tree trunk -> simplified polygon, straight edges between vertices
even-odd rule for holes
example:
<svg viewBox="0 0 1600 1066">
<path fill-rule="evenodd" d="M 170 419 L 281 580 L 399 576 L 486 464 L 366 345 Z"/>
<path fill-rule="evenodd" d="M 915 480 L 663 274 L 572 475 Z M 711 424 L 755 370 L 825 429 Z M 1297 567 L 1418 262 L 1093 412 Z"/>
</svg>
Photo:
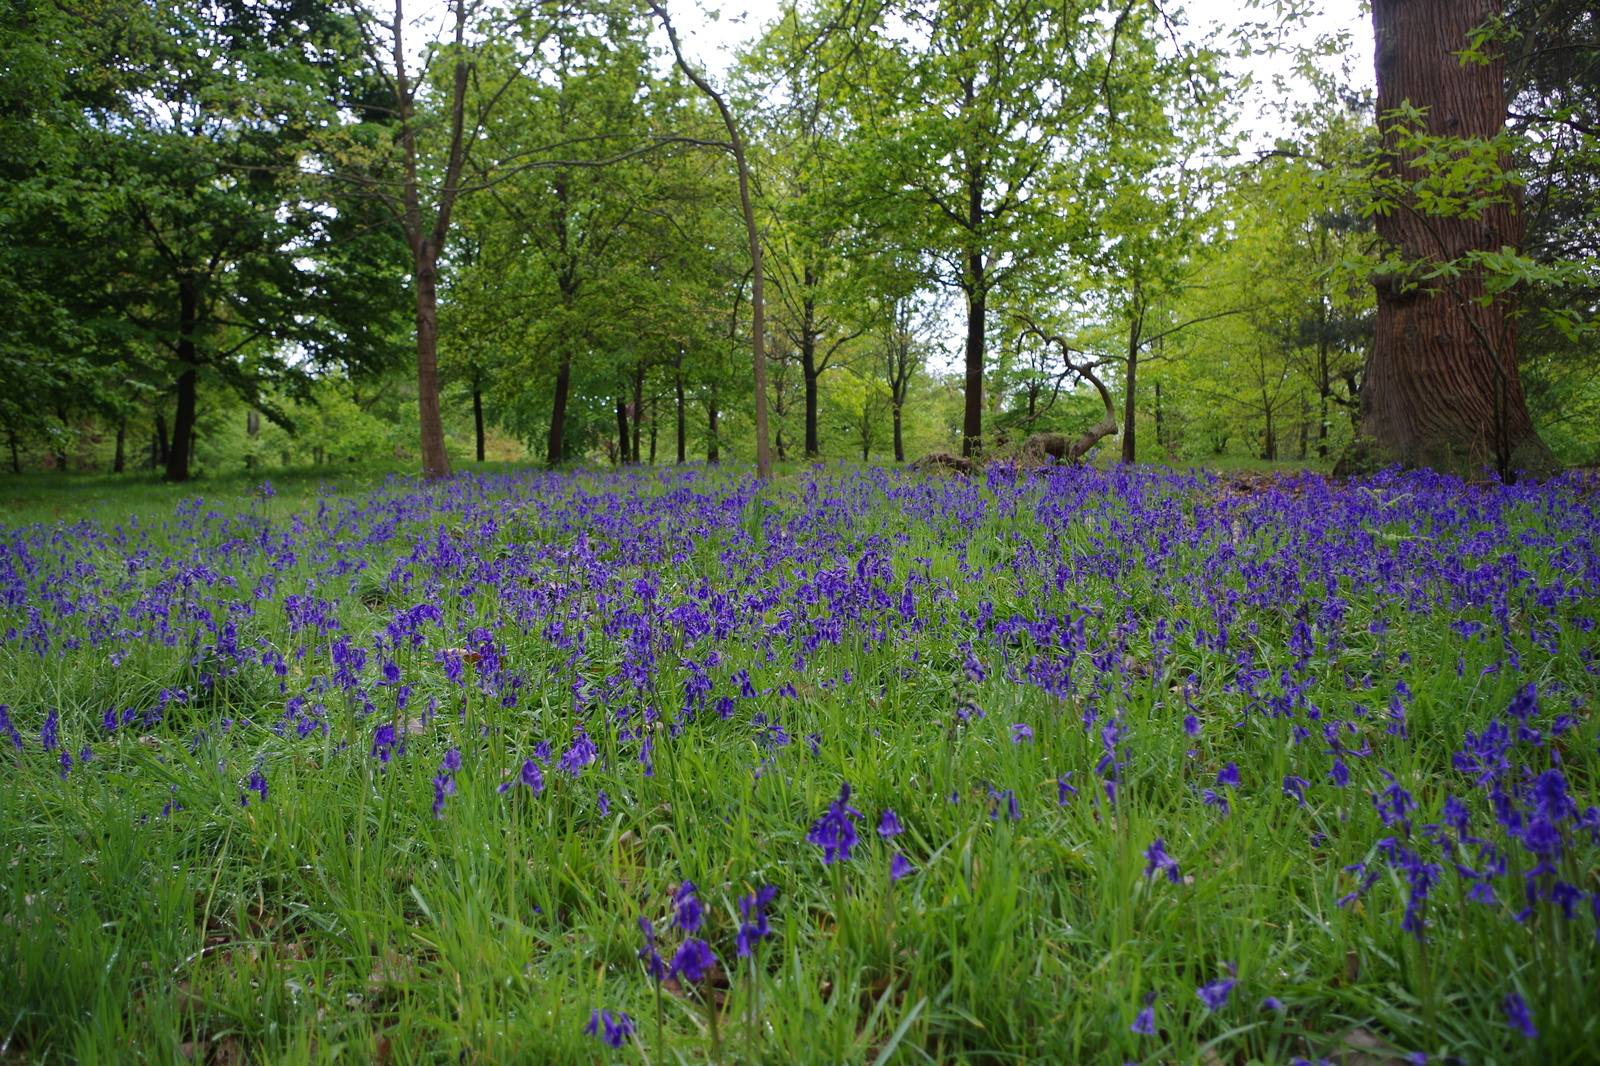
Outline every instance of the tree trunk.
<svg viewBox="0 0 1600 1066">
<path fill-rule="evenodd" d="M 707 462 L 710 466 L 719 464 L 720 455 L 718 435 L 718 414 L 714 394 L 708 405 L 708 426 L 709 432 L 707 454 Z"/>
<path fill-rule="evenodd" d="M 1122 451 L 1121 458 L 1123 463 L 1134 463 L 1136 459 L 1136 392 L 1138 355 L 1141 345 L 1142 328 L 1145 310 L 1139 286 L 1135 284 L 1127 356 L 1123 421 Z"/>
<path fill-rule="evenodd" d="M 643 413 L 643 384 L 645 373 L 645 368 L 642 360 L 636 367 L 633 385 L 631 457 L 632 463 L 639 464 L 641 460 L 641 436 Z"/>
<path fill-rule="evenodd" d="M 19 475 L 21 474 L 20 456 L 20 451 L 18 438 L 14 429 L 8 430 L 8 440 L 11 458 L 11 462 L 13 473 Z"/>
<path fill-rule="evenodd" d="M 485 429 L 481 388 L 475 379 L 473 389 L 473 404 L 476 444 L 476 461 L 480 464 L 485 463 Z"/>
<path fill-rule="evenodd" d="M 653 396 L 650 401 L 649 438 L 649 446 L 648 461 L 651 466 L 655 465 L 657 457 L 657 439 L 658 425 L 657 396 Z"/>
<path fill-rule="evenodd" d="M 437 345 L 438 330 L 437 307 L 437 246 L 430 240 L 419 244 L 415 259 L 418 401 L 423 477 L 429 481 L 449 478 L 453 473 L 445 445 L 439 389 Z"/>
<path fill-rule="evenodd" d="M 676 464 L 681 465 L 686 464 L 686 413 L 685 392 L 681 372 L 675 376 L 676 408 Z"/>
<path fill-rule="evenodd" d="M 814 289 L 817 279 L 808 263 L 803 268 L 804 295 L 801 308 L 800 353 L 804 392 L 805 416 L 805 457 L 809 460 L 820 458 L 820 442 L 818 408 L 818 389 L 819 370 L 816 364 L 815 294 Z"/>
<path fill-rule="evenodd" d="M 1167 445 L 1164 422 L 1164 414 L 1161 390 L 1161 383 L 1159 379 L 1153 382 L 1155 405 L 1154 415 L 1155 419 L 1155 432 L 1158 448 L 1164 457 L 1170 457 L 1170 449 Z"/>
<path fill-rule="evenodd" d="M 559 466 L 564 457 L 564 432 L 567 405 L 570 391 L 571 369 L 570 355 L 563 349 L 558 365 L 552 404 L 551 428 L 549 432 L 546 463 L 551 467 Z"/>
<path fill-rule="evenodd" d="M 968 315 L 965 348 L 965 391 L 962 456 L 970 458 L 982 453 L 983 408 L 983 383 L 985 364 L 986 294 L 984 287 L 984 266 L 982 254 L 974 254 L 969 257 L 968 270 L 971 287 L 968 292 Z"/>
<path fill-rule="evenodd" d="M 896 463 L 901 463 L 905 461 L 902 432 L 902 405 L 897 400 L 892 406 L 892 424 L 894 453 Z"/>
<path fill-rule="evenodd" d="M 623 397 L 619 396 L 616 401 L 616 415 L 618 435 L 615 461 L 617 465 L 626 465 L 629 461 L 629 420 L 627 410 L 627 402 Z"/>
<path fill-rule="evenodd" d="M 179 336 L 175 355 L 179 364 L 186 368 L 177 379 L 177 403 L 170 447 L 162 449 L 166 452 L 165 480 L 181 482 L 188 480 L 190 475 L 190 446 L 195 427 L 198 359 L 195 334 L 199 307 L 199 291 L 192 282 L 184 281 L 179 285 Z"/>
<path fill-rule="evenodd" d="M 113 473 L 120 474 L 125 472 L 126 466 L 125 444 L 126 440 L 127 419 L 124 417 L 119 420 L 116 433 L 113 469 Z"/>
<path fill-rule="evenodd" d="M 1488 465 L 1508 479 L 1519 469 L 1542 474 L 1554 468 L 1553 457 L 1532 426 L 1519 379 L 1512 297 L 1480 305 L 1485 289 L 1483 274 L 1468 269 L 1458 277 L 1414 284 L 1394 275 L 1374 277 L 1378 320 L 1362 389 L 1361 433 L 1367 440 L 1367 463 L 1394 463 L 1470 475 Z M 1502 133 L 1505 118 L 1504 55 L 1491 47 L 1489 64 L 1464 63 L 1455 55 L 1468 46 L 1470 33 L 1500 12 L 1500 0 L 1375 0 L 1373 5 L 1379 114 L 1389 178 L 1401 183 L 1421 176 L 1407 166 L 1418 153 L 1400 148 L 1399 125 L 1387 116 L 1406 102 L 1423 111 L 1425 132 L 1430 136 L 1490 140 Z M 1376 232 L 1409 261 L 1419 261 L 1423 269 L 1479 251 L 1496 252 L 1507 245 L 1519 249 L 1524 237 L 1519 205 L 1501 190 L 1466 190 L 1464 196 L 1488 193 L 1488 203 L 1475 218 L 1426 213 L 1411 195 L 1401 195 L 1396 209 L 1375 215 Z M 1362 462 L 1354 448 L 1339 465 L 1351 469 Z"/>
</svg>

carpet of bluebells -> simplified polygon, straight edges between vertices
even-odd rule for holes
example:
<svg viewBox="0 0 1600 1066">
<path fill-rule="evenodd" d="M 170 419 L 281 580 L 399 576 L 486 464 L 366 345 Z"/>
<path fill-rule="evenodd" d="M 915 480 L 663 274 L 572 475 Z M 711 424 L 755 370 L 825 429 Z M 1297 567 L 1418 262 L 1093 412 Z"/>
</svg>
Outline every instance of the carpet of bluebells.
<svg viewBox="0 0 1600 1066">
<path fill-rule="evenodd" d="M 296 510 L 263 485 L 248 499 L 191 499 L 171 513 L 0 530 L 0 1061 L 587 1063 L 1579 1063 L 1600 1047 L 1600 763 L 1594 707 L 1600 601 L 1600 484 L 1580 476 L 1510 487 L 1396 473 L 1353 484 L 1304 475 L 1253 481 L 1138 469 L 1005 470 L 969 479 L 824 467 L 762 484 L 737 471 L 518 472 L 425 485 L 405 479 Z"/>
</svg>

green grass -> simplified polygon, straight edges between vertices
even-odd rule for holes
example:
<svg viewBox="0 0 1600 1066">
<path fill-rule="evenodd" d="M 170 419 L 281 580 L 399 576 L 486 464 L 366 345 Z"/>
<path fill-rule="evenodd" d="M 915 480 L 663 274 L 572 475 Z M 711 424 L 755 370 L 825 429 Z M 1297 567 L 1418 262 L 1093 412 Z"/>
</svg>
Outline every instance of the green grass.
<svg viewBox="0 0 1600 1066">
<path fill-rule="evenodd" d="M 1358 722 L 1372 749 L 1347 790 L 1329 788 L 1323 743 L 1295 739 L 1307 717 L 1270 718 L 1238 687 L 1241 648 L 1277 694 L 1297 601 L 1243 593 L 1226 653 L 1186 636 L 1157 651 L 1154 624 L 1217 627 L 1201 588 L 1224 543 L 1245 558 L 1269 561 L 1313 519 L 1156 481 L 1135 498 L 1091 491 L 1059 526 L 1042 526 L 1032 489 L 914 490 L 892 503 L 869 477 L 830 473 L 818 511 L 797 471 L 749 506 L 730 476 L 695 487 L 723 510 L 643 506 L 670 487 L 596 471 L 511 497 L 498 491 L 407 512 L 408 487 L 272 471 L 277 497 L 264 505 L 241 479 L 178 487 L 77 478 L 69 488 L 5 481 L 6 520 L 37 566 L 4 565 L 60 627 L 45 657 L 16 636 L 0 647 L 3 700 L 28 745 L 0 765 L 0 1062 L 1276 1063 L 1329 1053 L 1348 1032 L 1475 1063 L 1585 1062 L 1597 1034 L 1594 923 L 1471 904 L 1449 867 L 1436 890 L 1425 943 L 1400 929 L 1407 886 L 1373 851 L 1386 830 L 1372 801 L 1392 772 L 1416 797 L 1415 825 L 1439 821 L 1446 794 L 1472 792 L 1450 755 L 1528 683 L 1592 701 L 1583 632 L 1569 625 L 1593 600 L 1564 601 L 1553 654 L 1531 641 L 1525 614 L 1510 634 L 1523 668 L 1481 673 L 1505 655 L 1500 639 L 1465 640 L 1448 628 L 1459 617 L 1492 622 L 1490 610 L 1423 609 L 1314 571 L 1281 575 L 1315 611 L 1327 595 L 1347 600 L 1340 645 L 1304 665 L 1307 696 L 1329 720 Z M 435 603 L 445 616 L 392 654 L 411 690 L 405 710 L 369 658 L 361 697 L 340 689 L 329 636 L 290 628 L 281 602 L 291 592 L 330 600 L 343 634 L 368 647 L 400 609 Z M 671 895 L 685 878 L 696 883 L 721 971 L 705 988 L 658 991 L 638 962 L 641 915 L 674 947 Z M 1089 606 L 1077 691 L 1059 697 L 1007 674 L 1061 650 L 1023 635 L 994 640 L 975 619 L 1081 617 Z M 1545 581 L 1566 574 L 1537 541 L 1578 504 L 1507 503 L 1510 524 L 1462 559 L 1516 554 Z M 703 601 L 702 582 L 729 598 L 781 592 L 735 640 L 688 643 L 669 606 Z M 543 739 L 559 754 L 583 720 L 601 756 L 575 776 L 546 765 L 544 792 L 498 791 Z M 440 659 L 486 625 L 521 683 L 510 706 L 474 666 L 457 686 Z M 851 861 L 828 867 L 806 833 L 847 781 L 863 818 Z M 131 607 L 171 593 L 159 614 L 181 639 L 90 642 L 89 602 L 119 605 L 118 625 L 154 625 Z M 715 697 L 737 694 L 740 668 L 763 694 L 674 728 L 687 686 L 715 649 Z M 735 957 L 739 896 L 775 884 L 771 937 L 749 961 Z M 1083 576 L 1063 588 L 1019 563 L 1032 550 L 1065 560 L 1123 557 L 1119 577 Z M 1596 725 L 1585 713 L 1563 747 L 1572 788 L 1594 803 Z M 597 694 L 643 654 L 616 614 L 654 613 L 648 688 Z M 206 686 L 219 661 L 202 616 L 235 621 L 253 658 Z M 101 729 L 106 707 L 148 709 L 183 684 L 197 691 L 156 725 Z M 387 764 L 373 757 L 374 725 L 416 717 L 436 699 L 438 711 Z M 595 1008 L 627 1011 L 639 1028 L 617 1051 L 581 1032 Z M 1498 1004 L 1514 988 L 1536 1004 L 1540 1041 L 1511 1033 Z M 883 603 L 838 594 L 874 551 L 884 556 Z M 1104 726 L 1113 714 L 1124 724 L 1116 804 L 1103 793 Z M 52 710 L 67 752 L 93 756 L 65 773 L 35 738 Z M 324 730 L 276 729 L 295 695 L 323 705 Z M 1421 549 L 1383 538 L 1383 505 L 1336 535 L 1371 529 L 1375 556 Z M 1385 732 L 1382 709 L 1402 680 L 1411 690 L 1406 738 Z M 653 774 L 617 711 L 650 707 Z M 1201 796 L 1230 761 L 1242 772 L 1225 817 Z M 1180 863 L 1181 881 L 1146 875 L 1145 849 L 1159 836 Z M 1194 990 L 1231 972 L 1240 982 L 1223 1011 L 1204 1010 Z M 1362 901 L 1338 907 L 1361 861 L 1384 874 Z M 913 573 L 921 625 L 913 630 L 892 601 Z M 436 779 L 449 749 L 464 755 L 436 819 Z M 642 562 L 638 544 L 678 537 L 678 561 Z M 1157 566 L 1156 523 L 1193 534 Z M 891 844 L 874 833 L 881 808 L 894 807 L 907 832 Z M 173 570 L 125 565 L 140 546 L 180 561 Z M 220 516 L 183 521 L 173 508 L 199 493 Z M 104 533 L 134 513 L 147 540 L 122 544 Z M 234 545 L 292 536 L 294 560 Z M 399 514 L 393 538 L 356 546 L 383 516 Z M 552 622 L 585 635 L 582 655 L 553 641 Z M 1289 774 L 1312 781 L 1304 807 L 1282 793 Z M 1151 994 L 1159 1035 L 1130 1029 Z M 514 605 L 532 588 L 551 604 L 521 618 Z M 27 626 L 26 604 L 13 599 L 0 626 Z M 61 524 L 94 516 L 100 524 L 52 541 Z M 83 616 L 62 616 L 49 591 L 86 605 Z M 768 567 L 798 542 L 826 550 Z M 268 781 L 265 801 L 244 789 L 257 766 Z M 895 849 L 916 869 L 891 883 Z M 778 636 L 784 609 L 810 620 Z M 286 660 L 281 683 L 260 652 Z M 1080 790 L 1058 804 L 1058 779 Z"/>
</svg>

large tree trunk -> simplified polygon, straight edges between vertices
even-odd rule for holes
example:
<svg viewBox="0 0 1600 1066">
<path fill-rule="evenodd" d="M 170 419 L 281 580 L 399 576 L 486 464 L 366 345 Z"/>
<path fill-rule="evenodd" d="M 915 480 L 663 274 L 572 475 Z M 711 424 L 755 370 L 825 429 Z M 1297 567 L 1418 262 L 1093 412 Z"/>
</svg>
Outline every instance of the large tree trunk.
<svg viewBox="0 0 1600 1066">
<path fill-rule="evenodd" d="M 181 482 L 188 480 L 190 475 L 190 447 L 194 434 L 196 415 L 197 373 L 198 358 L 195 336 L 199 306 L 199 292 L 193 284 L 184 281 L 179 288 L 179 336 L 176 351 L 177 363 L 186 368 L 177 379 L 177 404 L 170 447 L 166 449 L 165 480 Z"/>
<path fill-rule="evenodd" d="M 1532 426 L 1519 380 L 1513 300 L 1505 297 L 1483 306 L 1484 276 L 1470 272 L 1416 285 L 1394 275 L 1376 277 L 1377 326 L 1363 384 L 1361 429 L 1368 463 L 1395 463 L 1471 475 L 1488 466 L 1507 478 L 1520 469 L 1541 474 L 1554 468 L 1553 457 Z M 1388 114 L 1408 102 L 1424 112 L 1424 129 L 1429 136 L 1489 140 L 1502 133 L 1505 117 L 1503 56 L 1493 49 L 1488 65 L 1461 61 L 1456 54 L 1468 47 L 1470 33 L 1500 11 L 1499 0 L 1375 0 L 1373 5 L 1379 113 L 1389 177 L 1401 183 L 1424 176 L 1407 166 L 1417 153 L 1400 149 L 1400 133 Z M 1523 244 L 1523 226 L 1518 203 L 1490 202 L 1476 218 L 1425 213 L 1412 197 L 1401 196 L 1396 209 L 1376 215 L 1376 231 L 1408 260 L 1429 263 L 1459 260 L 1473 251 L 1493 252 Z M 1339 464 L 1348 471 L 1363 463 L 1360 447 Z"/>
</svg>

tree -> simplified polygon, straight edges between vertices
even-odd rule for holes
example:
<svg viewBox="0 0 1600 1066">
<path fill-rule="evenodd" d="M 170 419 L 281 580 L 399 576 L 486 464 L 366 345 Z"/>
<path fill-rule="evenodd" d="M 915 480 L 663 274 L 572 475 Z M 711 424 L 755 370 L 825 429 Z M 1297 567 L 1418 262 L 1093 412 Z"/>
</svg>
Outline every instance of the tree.
<svg viewBox="0 0 1600 1066">
<path fill-rule="evenodd" d="M 130 385 L 173 393 L 175 406 L 170 443 L 162 448 L 168 480 L 189 478 L 202 383 L 219 386 L 276 415 L 266 396 L 277 387 L 305 387 L 310 369 L 325 358 L 357 362 L 374 355 L 362 342 L 363 316 L 382 316 L 383 286 L 371 287 L 365 234 L 346 234 L 295 181 L 295 164 L 308 147 L 307 131 L 329 117 L 325 106 L 355 65 L 347 24 L 327 8 L 288 1 L 250 5 L 190 0 L 182 3 L 130 4 L 110 20 L 96 8 L 62 10 L 52 32 L 77 52 L 80 74 L 64 81 L 94 86 L 59 113 L 54 157 L 12 190 L 30 239 L 31 270 L 48 279 L 55 306 L 69 310 L 77 336 L 57 340 L 115 353 L 113 382 L 100 398 L 72 395 L 120 421 L 127 413 Z"/>
<path fill-rule="evenodd" d="M 735 160 L 742 213 L 746 227 L 751 265 L 751 339 L 753 359 L 756 467 L 758 479 L 767 480 L 771 475 L 770 457 L 765 339 L 764 332 L 764 277 L 762 257 L 762 239 L 757 223 L 752 199 L 751 174 L 743 135 L 727 99 L 686 58 L 665 3 L 660 0 L 648 0 L 650 7 L 665 29 L 677 66 L 696 87 L 715 104 L 730 139 L 721 146 L 731 152 Z"/>
<path fill-rule="evenodd" d="M 1518 369 L 1514 278 L 1496 269 L 1502 256 L 1519 254 L 1525 234 L 1504 133 L 1506 113 L 1504 53 L 1492 43 L 1464 57 L 1478 30 L 1500 12 L 1499 0 L 1375 0 L 1373 7 L 1382 152 L 1376 173 L 1375 227 L 1392 251 L 1387 267 L 1373 278 L 1378 302 L 1375 335 L 1365 374 L 1362 427 L 1372 459 L 1460 472 L 1492 466 L 1503 478 L 1551 470 L 1554 458 L 1531 424 Z M 1342 465 L 1348 470 L 1361 460 L 1353 451 Z"/>
</svg>

